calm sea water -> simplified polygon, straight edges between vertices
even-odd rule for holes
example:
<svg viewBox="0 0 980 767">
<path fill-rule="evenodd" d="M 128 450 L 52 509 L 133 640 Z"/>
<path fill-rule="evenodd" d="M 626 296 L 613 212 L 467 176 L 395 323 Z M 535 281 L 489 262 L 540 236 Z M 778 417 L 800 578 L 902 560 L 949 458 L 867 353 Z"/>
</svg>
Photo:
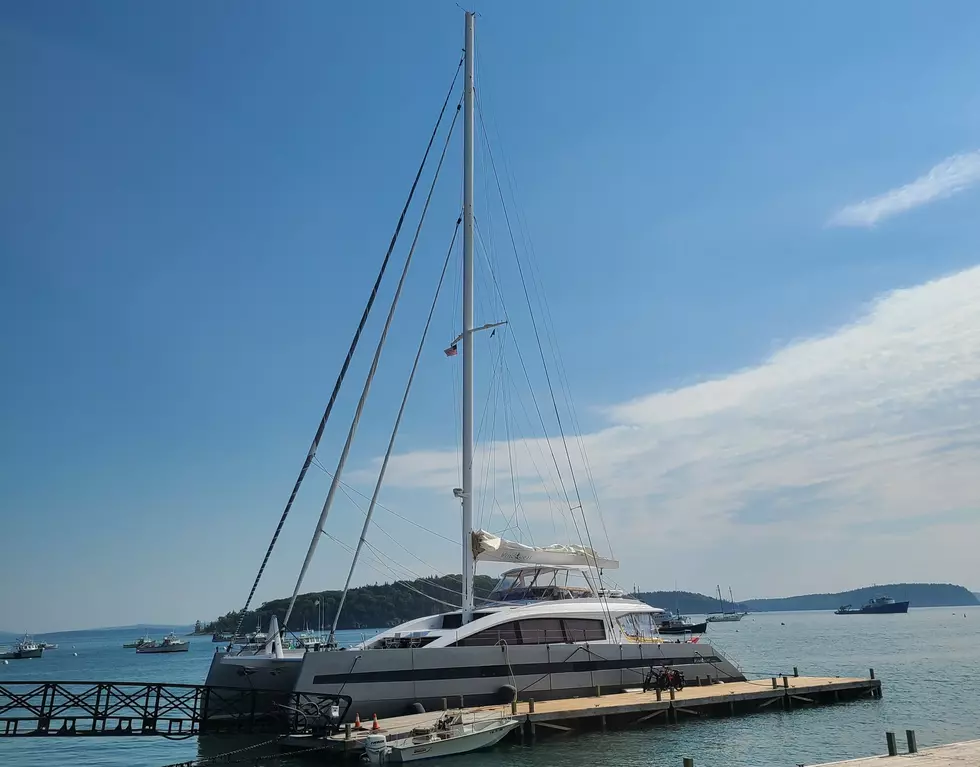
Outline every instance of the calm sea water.
<svg viewBox="0 0 980 767">
<path fill-rule="evenodd" d="M 774 613 L 749 616 L 740 623 L 711 625 L 707 639 L 741 665 L 748 675 L 764 678 L 799 667 L 801 675 L 864 676 L 872 666 L 883 681 L 884 698 L 784 713 L 775 711 L 746 716 L 548 739 L 531 746 L 505 745 L 492 751 L 437 762 L 444 767 L 571 767 L 593 765 L 679 767 L 684 756 L 694 757 L 698 767 L 783 767 L 882 753 L 885 730 L 916 729 L 920 746 L 980 737 L 980 608 L 914 609 L 906 616 L 838 616 L 828 613 Z M 17 679 L 100 680 L 202 683 L 215 646 L 206 638 L 193 638 L 189 653 L 177 655 L 137 655 L 120 645 L 135 638 L 130 631 L 65 633 L 50 638 L 61 646 L 40 659 L 0 665 L 0 681 Z M 56 764 L 77 767 L 158 767 L 203 756 L 195 740 L 173 742 L 155 738 L 139 739 L 74 740 L 54 739 L 0 740 L 0 765 L 7 767 L 49 767 Z M 270 767 L 288 764 L 271 758 L 262 762 Z M 293 759 L 288 766 L 317 762 Z"/>
</svg>

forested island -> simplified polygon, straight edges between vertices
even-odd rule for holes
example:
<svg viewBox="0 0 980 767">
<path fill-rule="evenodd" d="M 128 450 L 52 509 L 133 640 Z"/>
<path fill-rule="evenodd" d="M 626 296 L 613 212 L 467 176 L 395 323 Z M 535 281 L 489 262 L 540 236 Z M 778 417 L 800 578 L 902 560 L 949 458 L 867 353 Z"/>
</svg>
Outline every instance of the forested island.
<svg viewBox="0 0 980 767">
<path fill-rule="evenodd" d="M 461 575 L 450 575 L 351 588 L 348 593 L 338 626 L 341 630 L 361 628 L 381 628 L 395 625 L 411 619 L 461 606 Z M 317 629 L 321 613 L 328 628 L 332 621 L 341 595 L 340 591 L 309 592 L 298 596 L 289 628 L 294 630 Z M 265 603 L 245 615 L 243 630 L 254 631 L 257 625 L 266 630 L 273 613 L 282 622 L 290 598 L 282 598 Z M 230 632 L 236 630 L 242 611 L 232 611 L 211 622 L 202 622 L 194 627 L 198 633 Z M 475 579 L 474 592 L 477 597 L 487 597 L 496 582 L 496 578 L 478 575 Z"/>
<path fill-rule="evenodd" d="M 461 579 L 459 574 L 356 587 L 349 591 L 338 629 L 375 629 L 396 625 L 408 620 L 460 606 Z M 979 597 L 963 587 L 951 584 L 912 584 L 901 583 L 872 586 L 845 592 L 805 595 L 772 599 L 753 599 L 734 603 L 725 602 L 725 609 L 753 612 L 805 610 L 833 610 L 845 604 L 860 605 L 875 596 L 886 595 L 898 600 L 909 600 L 912 607 L 965 606 L 980 605 Z M 318 629 L 321 613 L 327 628 L 332 621 L 341 591 L 303 593 L 298 597 L 290 625 L 291 630 Z M 637 597 L 651 605 L 688 614 L 705 614 L 720 611 L 717 598 L 698 593 L 682 591 L 637 592 Z M 265 603 L 245 615 L 243 626 L 244 631 L 267 630 L 272 614 L 282 621 L 290 599 L 282 598 Z M 230 632 L 235 630 L 242 615 L 241 611 L 232 611 L 211 622 L 198 621 L 195 627 L 196 633 Z M 488 596 L 497 579 L 487 576 L 476 576 L 475 593 L 478 598 Z"/>
<path fill-rule="evenodd" d="M 755 612 L 805 610 L 833 610 L 843 605 L 861 606 L 870 599 L 879 596 L 889 596 L 898 601 L 908 600 L 911 607 L 971 606 L 980 604 L 980 599 L 965 587 L 951 584 L 894 583 L 862 588 L 844 592 L 817 594 L 771 599 L 758 599 L 748 600 L 743 603 L 746 610 Z"/>
</svg>

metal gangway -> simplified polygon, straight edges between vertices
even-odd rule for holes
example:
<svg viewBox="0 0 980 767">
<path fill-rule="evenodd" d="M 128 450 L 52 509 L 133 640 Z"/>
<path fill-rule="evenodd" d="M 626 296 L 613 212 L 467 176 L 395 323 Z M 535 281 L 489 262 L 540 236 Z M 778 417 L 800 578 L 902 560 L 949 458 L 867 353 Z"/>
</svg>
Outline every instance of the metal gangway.
<svg viewBox="0 0 980 767">
<path fill-rule="evenodd" d="M 343 720 L 351 704 L 350 696 L 313 694 L 278 690 L 227 688 L 203 685 L 131 682 L 81 681 L 8 681 L 0 683 L 0 737 L 158 736 L 180 738 L 202 734 L 261 733 L 280 735 L 330 733 Z"/>
</svg>

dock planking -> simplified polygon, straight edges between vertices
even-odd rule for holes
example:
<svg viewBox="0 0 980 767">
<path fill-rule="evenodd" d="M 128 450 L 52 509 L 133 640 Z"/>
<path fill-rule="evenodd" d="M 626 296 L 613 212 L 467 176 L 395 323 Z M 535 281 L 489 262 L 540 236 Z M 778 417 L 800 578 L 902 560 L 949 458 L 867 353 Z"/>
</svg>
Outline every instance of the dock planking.
<svg viewBox="0 0 980 767">
<path fill-rule="evenodd" d="M 881 695 L 881 681 L 872 678 L 807 677 L 781 677 L 767 679 L 694 686 L 658 696 L 654 691 L 631 690 L 585 697 L 535 701 L 530 698 L 511 705 L 456 708 L 466 721 L 505 717 L 522 720 L 522 734 L 535 738 L 540 730 L 565 733 L 580 730 L 599 728 L 625 728 L 677 722 L 687 718 L 728 716 L 774 710 L 787 710 L 826 703 L 833 703 Z M 342 731 L 325 738 L 301 735 L 288 737 L 281 744 L 286 748 L 317 748 L 329 752 L 355 754 L 363 750 L 363 741 L 372 732 L 370 719 L 365 718 L 362 729 L 352 729 L 349 735 Z M 439 711 L 389 718 L 380 721 L 381 732 L 393 739 L 408 736 L 414 728 L 433 724 L 444 712 Z"/>
<path fill-rule="evenodd" d="M 873 765 L 894 765 L 898 767 L 903 764 L 909 764 L 909 767 L 975 767 L 980 764 L 980 740 L 971 740 L 932 748 L 920 749 L 917 753 L 892 756 L 884 755 L 824 763 L 811 767 L 869 767 Z M 888 760 L 882 764 L 881 760 Z"/>
</svg>

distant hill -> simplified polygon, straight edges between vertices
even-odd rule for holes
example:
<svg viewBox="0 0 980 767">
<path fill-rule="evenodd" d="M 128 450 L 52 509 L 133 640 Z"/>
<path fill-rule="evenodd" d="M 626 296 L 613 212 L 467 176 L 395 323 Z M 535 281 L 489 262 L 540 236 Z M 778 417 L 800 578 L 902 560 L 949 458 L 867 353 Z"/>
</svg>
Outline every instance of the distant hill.
<svg viewBox="0 0 980 767">
<path fill-rule="evenodd" d="M 979 600 L 980 600 L 980 592 L 973 592 L 974 596 Z"/>
<path fill-rule="evenodd" d="M 747 600 L 743 603 L 749 611 L 833 610 L 848 604 L 856 606 L 862 605 L 874 597 L 884 595 L 901 601 L 908 600 L 911 607 L 968 606 L 980 604 L 980 597 L 963 587 L 951 584 L 900 583 L 871 586 L 844 592 L 805 595 L 774 599 L 759 599 Z"/>
<path fill-rule="evenodd" d="M 683 614 L 707 614 L 720 611 L 719 603 L 716 597 L 711 597 L 698 593 L 682 591 L 655 591 L 651 592 L 639 592 L 635 596 L 650 605 L 672 611 L 676 610 Z M 735 610 L 744 611 L 748 609 L 742 603 L 735 603 Z M 733 607 L 731 602 L 725 601 L 725 610 L 731 611 Z"/>
<path fill-rule="evenodd" d="M 447 575 L 392 583 L 370 585 L 353 588 L 348 593 L 338 629 L 381 628 L 460 606 L 461 575 Z M 322 610 L 328 622 L 332 622 L 341 591 L 325 591 L 298 595 L 289 629 L 301 630 L 306 626 L 317 628 L 319 611 Z M 273 614 L 282 622 L 290 599 L 282 598 L 265 603 L 245 615 L 243 626 L 244 631 L 254 631 L 257 624 L 265 631 Z M 235 610 L 211 622 L 200 622 L 199 633 L 225 632 L 235 631 L 242 613 Z M 477 597 L 486 596 L 496 583 L 496 579 L 486 576 L 475 576 L 474 592 Z"/>
</svg>

